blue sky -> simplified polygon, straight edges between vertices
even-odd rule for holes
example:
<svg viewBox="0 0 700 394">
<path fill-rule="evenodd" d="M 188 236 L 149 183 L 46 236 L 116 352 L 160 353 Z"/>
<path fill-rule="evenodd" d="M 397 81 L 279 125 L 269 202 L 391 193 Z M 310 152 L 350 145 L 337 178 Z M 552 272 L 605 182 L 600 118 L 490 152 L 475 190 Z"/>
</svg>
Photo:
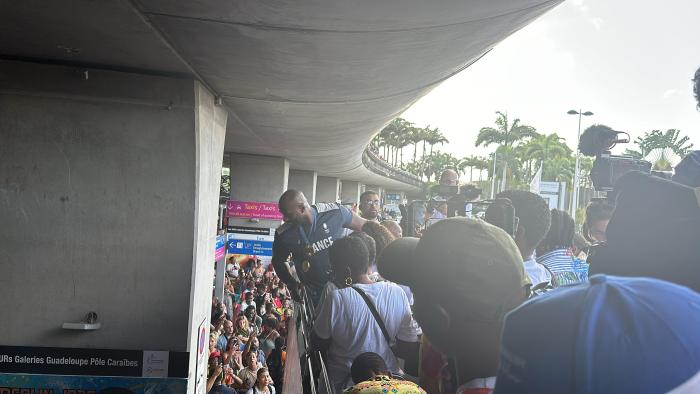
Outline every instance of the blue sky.
<svg viewBox="0 0 700 394">
<path fill-rule="evenodd" d="M 494 148 L 474 148 L 473 144 L 480 127 L 493 125 L 496 110 L 501 110 L 544 133 L 558 132 L 573 149 L 576 145 L 577 117 L 565 114 L 570 109 L 590 110 L 596 114 L 583 121 L 582 129 L 594 122 L 629 132 L 632 138 L 654 129 L 680 128 L 700 150 L 700 112 L 696 111 L 690 79 L 700 64 L 700 22 L 700 0 L 670 0 L 663 2 L 647 0 L 569 0 L 497 45 L 493 51 L 469 68 L 445 82 L 408 109 L 402 116 L 420 126 L 430 125 L 441 129 L 451 143 L 440 149 L 460 157 L 491 152 Z"/>
</svg>

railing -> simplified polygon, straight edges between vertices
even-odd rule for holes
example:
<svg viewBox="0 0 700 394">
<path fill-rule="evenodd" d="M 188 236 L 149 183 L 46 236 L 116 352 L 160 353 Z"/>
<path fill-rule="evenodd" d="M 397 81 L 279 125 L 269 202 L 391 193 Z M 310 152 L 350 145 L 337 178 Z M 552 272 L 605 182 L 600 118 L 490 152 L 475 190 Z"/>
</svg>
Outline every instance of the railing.
<svg viewBox="0 0 700 394">
<path fill-rule="evenodd" d="M 368 148 L 364 150 L 362 158 L 363 164 L 371 171 L 375 173 L 389 178 L 398 181 L 421 188 L 423 188 L 424 184 L 420 177 L 408 172 L 395 167 L 379 157 L 379 156 Z"/>
<path fill-rule="evenodd" d="M 315 319 L 313 305 L 307 293 L 302 291 L 304 298 L 302 303 L 295 303 L 294 324 L 288 329 L 287 362 L 285 367 L 283 393 L 326 394 L 335 394 L 333 386 L 329 380 L 324 360 L 320 352 L 312 349 L 311 336 L 313 323 Z"/>
</svg>

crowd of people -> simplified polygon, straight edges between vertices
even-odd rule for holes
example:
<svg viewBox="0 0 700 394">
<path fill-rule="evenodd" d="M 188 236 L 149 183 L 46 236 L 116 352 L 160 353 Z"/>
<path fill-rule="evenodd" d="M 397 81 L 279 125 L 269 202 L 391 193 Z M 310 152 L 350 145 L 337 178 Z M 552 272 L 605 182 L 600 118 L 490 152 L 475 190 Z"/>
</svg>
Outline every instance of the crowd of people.
<svg viewBox="0 0 700 394">
<path fill-rule="evenodd" d="M 278 201 L 285 223 L 276 231 L 271 272 L 256 264 L 227 279 L 227 300 L 216 303 L 212 320 L 221 336 L 211 338 L 212 355 L 222 363 L 214 365 L 215 385 L 223 381 L 242 391 L 274 393 L 284 361 L 284 323 L 289 321 L 289 298 L 300 301 L 302 292 L 308 294 L 315 309 L 311 344 L 325 356 L 331 392 L 360 394 L 389 393 L 499 394 L 506 393 L 700 393 L 700 271 L 696 260 L 700 254 L 700 196 L 693 181 L 700 178 L 700 154 L 693 152 L 672 180 L 633 170 L 621 177 L 606 199 L 592 201 L 586 208 L 585 221 L 580 229 L 568 212 L 550 208 L 542 196 L 525 190 L 506 190 L 498 194 L 482 219 L 467 217 L 440 217 L 415 237 L 403 237 L 404 228 L 392 220 L 382 220 L 379 193 L 369 190 L 361 194 L 358 213 L 334 202 L 311 205 L 300 191 L 287 190 Z M 694 78 L 696 98 L 700 81 L 699 69 Z M 317 385 L 320 392 L 327 391 L 325 385 Z"/>
<path fill-rule="evenodd" d="M 266 268 L 259 259 L 251 258 L 239 263 L 233 255 L 228 261 L 224 282 L 224 294 L 222 299 L 213 298 L 209 344 L 209 363 L 207 389 L 207 393 L 219 393 L 274 394 L 280 391 L 283 384 L 288 326 L 293 316 L 293 310 L 289 293 L 286 286 L 277 276 L 274 271 Z"/>
</svg>

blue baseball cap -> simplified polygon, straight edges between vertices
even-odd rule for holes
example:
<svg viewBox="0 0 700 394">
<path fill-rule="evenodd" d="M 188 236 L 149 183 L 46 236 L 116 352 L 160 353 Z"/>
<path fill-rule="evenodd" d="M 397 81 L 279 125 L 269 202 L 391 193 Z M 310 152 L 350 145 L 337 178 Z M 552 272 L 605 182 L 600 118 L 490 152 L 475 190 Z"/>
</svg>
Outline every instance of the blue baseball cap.
<svg viewBox="0 0 700 394">
<path fill-rule="evenodd" d="M 700 371 L 700 295 L 688 288 L 657 279 L 594 275 L 587 283 L 560 288 L 535 298 L 513 311 L 507 316 L 502 339 L 501 361 L 494 394 L 523 393 L 663 393 L 682 385 Z"/>
</svg>

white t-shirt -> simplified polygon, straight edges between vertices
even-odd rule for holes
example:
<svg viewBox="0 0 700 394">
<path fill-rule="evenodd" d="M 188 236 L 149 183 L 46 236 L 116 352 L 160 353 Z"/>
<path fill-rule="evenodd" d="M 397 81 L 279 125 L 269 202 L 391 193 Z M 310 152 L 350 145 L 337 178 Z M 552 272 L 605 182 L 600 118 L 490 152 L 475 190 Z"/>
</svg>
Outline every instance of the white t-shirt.
<svg viewBox="0 0 700 394">
<path fill-rule="evenodd" d="M 535 256 L 531 256 L 528 260 L 525 260 L 523 264 L 525 271 L 531 280 L 532 288 L 542 283 L 549 282 L 551 281 L 551 275 L 543 265 L 536 262 Z"/>
<path fill-rule="evenodd" d="M 328 354 L 327 366 L 329 376 L 336 387 L 344 385 L 350 373 L 350 368 L 355 357 L 365 352 L 373 352 L 378 354 L 385 360 L 390 372 L 400 372 L 397 360 L 390 348 L 379 326 L 362 297 L 353 288 L 344 288 L 330 292 L 322 306 L 314 324 L 314 330 L 321 339 L 332 339 Z M 356 284 L 355 286 L 365 291 L 374 304 L 385 325 L 390 337 L 406 342 L 417 342 L 421 332 L 420 328 L 413 318 L 405 292 L 393 282 L 378 282 L 373 284 Z"/>
</svg>

